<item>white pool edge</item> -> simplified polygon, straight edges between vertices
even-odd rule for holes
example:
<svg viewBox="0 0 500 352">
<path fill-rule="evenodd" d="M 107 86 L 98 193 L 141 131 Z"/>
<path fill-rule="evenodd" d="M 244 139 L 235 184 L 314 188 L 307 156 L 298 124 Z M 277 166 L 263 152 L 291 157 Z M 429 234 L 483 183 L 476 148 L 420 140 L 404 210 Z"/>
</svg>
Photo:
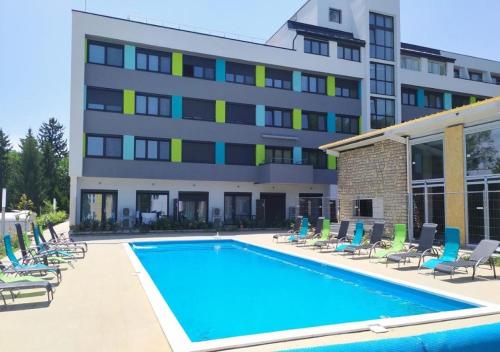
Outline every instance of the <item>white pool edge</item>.
<svg viewBox="0 0 500 352">
<path fill-rule="evenodd" d="M 151 238 L 132 239 L 123 243 L 124 249 L 130 259 L 165 335 L 171 347 L 174 352 L 199 352 L 218 351 L 226 349 L 252 346 L 340 334 L 366 331 L 370 330 L 370 326 L 375 325 L 391 328 L 476 317 L 500 313 L 500 306 L 491 303 L 396 279 L 390 278 L 377 274 L 354 268 L 348 268 L 302 254 L 291 253 L 272 247 L 250 243 L 234 237 L 224 237 L 219 240 L 231 240 L 307 260 L 370 277 L 387 282 L 408 287 L 446 298 L 452 299 L 475 305 L 482 306 L 477 308 L 471 308 L 452 311 L 364 321 L 338 324 L 249 335 L 198 342 L 192 342 L 187 335 L 172 311 L 157 288 L 150 276 L 130 246 L 130 242 L 166 242 L 212 240 L 217 238 L 197 237 L 179 239 Z"/>
</svg>

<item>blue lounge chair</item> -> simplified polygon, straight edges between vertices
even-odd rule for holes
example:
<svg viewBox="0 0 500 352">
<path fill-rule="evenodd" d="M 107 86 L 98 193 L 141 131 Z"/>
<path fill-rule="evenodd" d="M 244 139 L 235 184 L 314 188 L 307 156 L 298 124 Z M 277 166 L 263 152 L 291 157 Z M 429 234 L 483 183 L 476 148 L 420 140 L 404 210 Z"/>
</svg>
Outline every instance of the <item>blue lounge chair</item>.
<svg viewBox="0 0 500 352">
<path fill-rule="evenodd" d="M 294 234 L 289 237 L 288 240 L 291 243 L 298 243 L 301 241 L 305 241 L 307 237 L 309 228 L 309 222 L 307 217 L 304 217 L 302 220 L 300 229 L 298 233 L 299 234 Z"/>
<path fill-rule="evenodd" d="M 419 269 L 424 268 L 431 269 L 435 269 L 436 266 L 444 262 L 453 262 L 457 259 L 460 247 L 460 229 L 452 227 L 445 227 L 445 245 L 443 255 L 438 258 L 434 258 L 426 261 L 421 265 Z"/>
<path fill-rule="evenodd" d="M 364 226 L 363 222 L 360 221 L 356 223 L 355 231 L 353 240 L 349 243 L 346 243 L 340 244 L 336 247 L 335 252 L 344 252 L 345 249 L 351 246 L 358 246 L 362 244 L 363 237 L 364 233 Z"/>
<path fill-rule="evenodd" d="M 36 246 L 36 249 L 39 255 L 62 257 L 66 259 L 73 259 L 74 257 L 73 253 L 53 248 L 50 247 L 47 243 L 43 243 L 40 238 L 40 230 L 39 226 L 32 223 L 32 228 Z"/>
<path fill-rule="evenodd" d="M 58 283 L 61 279 L 61 272 L 58 267 L 50 266 L 41 263 L 29 264 L 21 263 L 16 257 L 13 252 L 10 235 L 6 234 L 4 237 L 4 242 L 6 253 L 12 265 L 15 272 L 22 274 L 37 272 L 41 274 L 50 272 L 56 276 Z"/>
</svg>

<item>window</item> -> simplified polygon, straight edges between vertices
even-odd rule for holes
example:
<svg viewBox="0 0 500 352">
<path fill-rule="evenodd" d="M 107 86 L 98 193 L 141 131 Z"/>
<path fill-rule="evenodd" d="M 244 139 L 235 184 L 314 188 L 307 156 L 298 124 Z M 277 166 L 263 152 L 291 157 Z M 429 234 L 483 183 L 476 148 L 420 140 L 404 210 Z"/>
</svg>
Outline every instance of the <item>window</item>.
<svg viewBox="0 0 500 352">
<path fill-rule="evenodd" d="M 416 98 L 417 92 L 415 89 L 407 88 L 402 88 L 402 104 L 405 105 L 416 106 Z"/>
<path fill-rule="evenodd" d="M 89 157 L 105 158 L 109 158 L 122 159 L 122 136 L 110 136 L 100 135 L 86 134 L 86 156 Z"/>
<path fill-rule="evenodd" d="M 306 130 L 319 131 L 326 131 L 326 114 L 322 113 L 314 112 L 303 112 L 302 115 L 302 129 Z"/>
<path fill-rule="evenodd" d="M 373 200 L 371 199 L 361 199 L 357 200 L 354 200 L 354 207 L 353 216 L 360 217 L 373 217 Z"/>
<path fill-rule="evenodd" d="M 336 115 L 336 133 L 352 134 L 356 135 L 359 134 L 359 117 L 355 116 L 343 115 Z"/>
<path fill-rule="evenodd" d="M 195 221 L 208 222 L 208 202 L 209 192 L 179 192 L 179 199 L 178 207 L 179 217 L 181 221 Z"/>
<path fill-rule="evenodd" d="M 136 69 L 140 70 L 164 73 L 169 74 L 171 73 L 171 53 L 153 51 L 149 50 L 141 49 L 136 49 Z"/>
<path fill-rule="evenodd" d="M 431 60 L 428 60 L 428 72 L 432 74 L 443 75 L 443 76 L 446 75 L 446 63 L 444 62 L 435 61 Z"/>
<path fill-rule="evenodd" d="M 470 80 L 477 81 L 481 81 L 483 80 L 483 76 L 481 72 L 475 72 L 469 71 Z"/>
<path fill-rule="evenodd" d="M 236 103 L 226 103 L 226 123 L 242 124 L 249 125 L 255 125 L 256 108 L 255 105 L 242 104 Z"/>
<path fill-rule="evenodd" d="M 170 161 L 170 140 L 155 139 L 135 138 L 135 160 L 153 160 Z"/>
<path fill-rule="evenodd" d="M 88 110 L 98 110 L 112 112 L 117 112 L 121 113 L 123 110 L 123 92 L 119 90 L 115 90 L 100 88 L 88 87 L 86 97 Z"/>
<path fill-rule="evenodd" d="M 123 67 L 123 45 L 118 45 L 100 42 L 88 41 L 88 53 L 87 62 L 97 64 L 119 67 Z"/>
<path fill-rule="evenodd" d="M 326 169 L 327 167 L 327 154 L 321 150 L 317 149 L 307 149 L 305 148 L 302 150 L 303 164 L 308 165 L 312 165 L 314 169 Z"/>
<path fill-rule="evenodd" d="M 231 165 L 251 165 L 255 166 L 255 145 L 226 143 L 225 148 L 225 163 Z"/>
<path fill-rule="evenodd" d="M 229 82 L 250 85 L 255 85 L 255 66 L 251 65 L 242 64 L 238 63 L 228 62 L 226 64 L 226 81 Z"/>
<path fill-rule="evenodd" d="M 170 101 L 170 97 L 153 95 L 141 93 L 136 93 L 135 109 L 135 113 L 141 115 L 146 115 L 167 117 L 171 115 Z"/>
<path fill-rule="evenodd" d="M 394 66 L 390 65 L 375 63 L 370 63 L 370 92 L 376 94 L 389 95 L 394 96 Z"/>
<path fill-rule="evenodd" d="M 304 41 L 304 52 L 306 53 L 325 56 L 329 56 L 329 42 L 322 41 L 311 39 L 305 38 Z"/>
<path fill-rule="evenodd" d="M 275 108 L 266 107 L 266 116 L 265 114 L 266 122 L 266 127 L 273 127 L 292 128 L 292 112 L 291 110 Z"/>
<path fill-rule="evenodd" d="M 225 224 L 242 224 L 251 220 L 251 193 L 224 193 L 224 220 Z"/>
<path fill-rule="evenodd" d="M 283 164 L 292 164 L 293 161 L 292 156 L 292 148 L 280 147 L 270 147 L 266 146 L 266 163 Z"/>
<path fill-rule="evenodd" d="M 292 88 L 292 72 L 288 71 L 280 70 L 276 69 L 266 68 L 266 87 L 282 89 L 291 90 Z"/>
<path fill-rule="evenodd" d="M 186 77 L 190 77 L 203 79 L 210 80 L 215 80 L 215 60 L 211 59 L 204 58 L 185 55 L 183 61 L 183 75 Z"/>
<path fill-rule="evenodd" d="M 443 95 L 444 94 L 435 92 L 425 91 L 425 96 L 424 94 L 425 102 L 425 107 L 439 109 L 443 109 Z"/>
<path fill-rule="evenodd" d="M 394 59 L 394 21 L 393 17 L 374 13 L 370 13 L 369 17 L 370 29 L 370 57 L 384 60 L 393 61 Z"/>
<path fill-rule="evenodd" d="M 357 99 L 359 98 L 358 93 L 358 82 L 356 81 L 341 79 L 336 79 L 335 85 L 336 87 L 336 96 L 339 97 L 343 97 Z"/>
<path fill-rule="evenodd" d="M 303 74 L 302 77 L 302 91 L 312 93 L 325 95 L 326 93 L 326 79 L 325 77 L 309 75 L 307 74 Z"/>
<path fill-rule="evenodd" d="M 460 71 L 460 69 L 455 67 L 453 73 L 454 71 L 454 78 L 461 78 Z"/>
<path fill-rule="evenodd" d="M 496 127 L 480 132 L 466 134 L 466 155 L 467 175 L 470 176 L 500 174 L 500 128 Z"/>
<path fill-rule="evenodd" d="M 419 71 L 421 70 L 420 65 L 420 58 L 409 56 L 402 55 L 401 58 L 401 68 L 404 69 L 415 71 Z"/>
<path fill-rule="evenodd" d="M 182 162 L 198 163 L 202 163 L 213 164 L 215 161 L 215 143 L 211 142 L 187 141 L 182 140 Z"/>
<path fill-rule="evenodd" d="M 470 104 L 470 98 L 467 96 L 465 96 L 454 94 L 452 96 L 452 108 L 454 108 Z"/>
<path fill-rule="evenodd" d="M 344 46 L 340 44 L 338 44 L 337 49 L 337 56 L 339 59 L 343 59 L 347 60 L 360 62 L 360 48 L 356 47 Z"/>
<path fill-rule="evenodd" d="M 491 77 L 492 81 L 493 84 L 500 85 L 500 76 L 496 76 L 492 75 Z"/>
<path fill-rule="evenodd" d="M 215 102 L 210 100 L 193 99 L 189 98 L 183 98 L 183 119 L 201 120 L 208 121 L 215 121 Z"/>
<path fill-rule="evenodd" d="M 136 191 L 136 218 L 138 219 L 138 223 L 148 223 L 154 220 L 158 220 L 161 218 L 168 216 L 169 202 L 169 192 L 145 191 Z M 142 215 L 145 214 L 146 216 Z"/>
<path fill-rule="evenodd" d="M 108 222 L 115 222 L 117 218 L 117 191 L 96 191 L 82 190 L 81 193 L 80 216 L 81 222 L 93 222 L 95 221 L 102 225 Z"/>
<path fill-rule="evenodd" d="M 375 129 L 384 128 L 395 124 L 395 104 L 394 100 L 389 99 L 377 98 L 372 97 L 370 100 L 371 122 L 371 128 Z"/>
<path fill-rule="evenodd" d="M 441 140 L 412 145 L 412 180 L 440 179 L 444 177 L 443 168 L 443 141 Z"/>
<path fill-rule="evenodd" d="M 329 20 L 330 22 L 341 23 L 341 10 L 332 8 L 330 8 L 329 11 Z"/>
</svg>

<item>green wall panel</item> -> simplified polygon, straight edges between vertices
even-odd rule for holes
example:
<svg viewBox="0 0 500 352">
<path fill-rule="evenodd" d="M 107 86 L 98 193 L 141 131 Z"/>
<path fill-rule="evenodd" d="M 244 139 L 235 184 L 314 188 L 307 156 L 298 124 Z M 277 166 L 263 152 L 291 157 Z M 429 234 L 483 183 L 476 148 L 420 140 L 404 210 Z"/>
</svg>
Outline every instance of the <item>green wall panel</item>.
<svg viewBox="0 0 500 352">
<path fill-rule="evenodd" d="M 476 103 L 477 102 L 477 98 L 474 96 L 470 96 L 469 101 L 470 104 Z"/>
<path fill-rule="evenodd" d="M 86 155 L 86 135 L 87 134 L 83 133 L 82 151 L 82 156 L 85 157 Z"/>
<path fill-rule="evenodd" d="M 217 100 L 216 103 L 216 122 L 219 123 L 225 123 L 226 115 L 226 102 L 224 101 Z"/>
<path fill-rule="evenodd" d="M 124 90 L 123 93 L 123 105 L 124 103 L 123 109 L 123 113 L 127 115 L 131 115 L 135 114 L 135 91 L 131 90 Z"/>
<path fill-rule="evenodd" d="M 293 122 L 292 120 L 293 129 L 300 130 L 302 127 L 302 110 L 300 109 L 293 109 Z"/>
<path fill-rule="evenodd" d="M 177 76 L 183 76 L 183 55 L 184 54 L 175 52 L 173 53 L 172 54 L 172 75 Z"/>
<path fill-rule="evenodd" d="M 171 141 L 171 161 L 174 162 L 182 162 L 182 140 L 180 139 L 173 138 Z"/>
<path fill-rule="evenodd" d="M 257 144 L 256 147 L 256 164 L 257 166 L 265 163 L 265 145 L 261 144 Z"/>
<path fill-rule="evenodd" d="M 327 165 L 328 169 L 333 170 L 335 170 L 337 167 L 337 160 L 335 156 L 329 155 L 327 157 Z"/>
<path fill-rule="evenodd" d="M 335 96 L 335 88 L 336 90 L 335 83 L 335 77 L 333 76 L 328 76 L 327 79 L 327 95 L 330 96 Z"/>
<path fill-rule="evenodd" d="M 265 87 L 265 66 L 261 65 L 257 65 L 256 68 L 256 86 L 261 87 Z"/>
</svg>

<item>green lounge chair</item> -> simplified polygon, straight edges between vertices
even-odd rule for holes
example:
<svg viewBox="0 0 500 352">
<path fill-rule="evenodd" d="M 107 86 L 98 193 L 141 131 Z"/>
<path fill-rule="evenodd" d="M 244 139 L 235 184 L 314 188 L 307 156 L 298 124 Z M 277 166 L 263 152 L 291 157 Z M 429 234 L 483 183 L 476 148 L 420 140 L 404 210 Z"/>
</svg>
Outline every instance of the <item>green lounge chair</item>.
<svg viewBox="0 0 500 352">
<path fill-rule="evenodd" d="M 434 258 L 426 261 L 419 267 L 421 268 L 434 269 L 438 265 L 444 262 L 453 262 L 457 259 L 460 247 L 460 229 L 452 227 L 445 227 L 445 245 L 443 255 L 438 258 Z"/>
<path fill-rule="evenodd" d="M 404 251 L 404 246 L 406 238 L 406 224 L 394 224 L 394 238 L 390 248 L 386 249 L 375 250 L 374 257 L 379 258 L 385 258 L 389 255 L 394 253 L 398 253 Z"/>
<path fill-rule="evenodd" d="M 331 245 L 337 244 L 345 240 L 347 236 L 347 234 L 349 227 L 349 220 L 342 220 L 339 227 L 339 231 L 337 233 L 333 232 L 333 235 L 329 237 L 329 239 L 325 241 L 317 241 L 314 245 L 315 249 L 318 248 L 323 251 L 323 248 L 327 248 Z"/>
<path fill-rule="evenodd" d="M 364 226 L 363 222 L 359 221 L 356 224 L 353 240 L 349 243 L 346 243 L 340 244 L 336 247 L 335 252 L 344 252 L 347 247 L 351 246 L 357 246 L 362 244 L 363 237 L 364 233 Z"/>
<path fill-rule="evenodd" d="M 321 236 L 319 239 L 317 238 L 310 239 L 306 241 L 306 246 L 312 246 L 317 247 L 317 243 L 322 242 L 327 242 L 330 237 L 330 220 L 327 219 L 323 219 L 322 223 L 322 227 L 320 235 Z"/>
</svg>

